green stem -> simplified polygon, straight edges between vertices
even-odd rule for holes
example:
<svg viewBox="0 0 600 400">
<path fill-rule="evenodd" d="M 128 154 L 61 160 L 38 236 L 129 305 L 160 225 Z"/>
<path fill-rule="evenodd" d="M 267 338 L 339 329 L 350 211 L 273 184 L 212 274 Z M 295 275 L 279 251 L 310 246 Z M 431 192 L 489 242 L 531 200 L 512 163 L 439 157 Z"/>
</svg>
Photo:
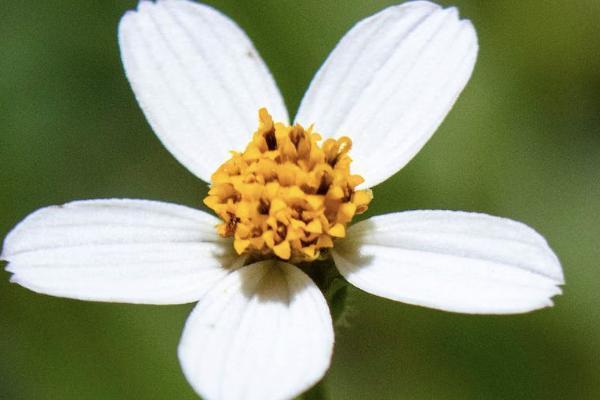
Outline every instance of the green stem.
<svg viewBox="0 0 600 400">
<path fill-rule="evenodd" d="M 346 280 L 340 275 L 331 258 L 329 258 L 300 266 L 313 280 L 323 293 L 328 303 L 335 328 L 347 325 L 347 306 L 348 284 Z"/>
<path fill-rule="evenodd" d="M 347 305 L 348 289 L 348 283 L 339 273 L 335 267 L 331 259 L 317 261 L 307 265 L 300 266 L 313 280 L 323 293 L 329 306 L 335 330 L 341 327 L 347 326 L 347 319 L 348 309 Z M 323 379 L 296 400 L 326 400 L 329 398 L 326 386 L 326 378 Z"/>
<path fill-rule="evenodd" d="M 348 323 L 347 316 L 348 318 L 348 306 L 347 302 L 348 294 L 348 283 L 341 276 L 333 280 L 328 288 L 325 292 L 325 296 L 330 308 L 331 315 L 333 320 L 334 328 L 346 327 Z"/>
</svg>

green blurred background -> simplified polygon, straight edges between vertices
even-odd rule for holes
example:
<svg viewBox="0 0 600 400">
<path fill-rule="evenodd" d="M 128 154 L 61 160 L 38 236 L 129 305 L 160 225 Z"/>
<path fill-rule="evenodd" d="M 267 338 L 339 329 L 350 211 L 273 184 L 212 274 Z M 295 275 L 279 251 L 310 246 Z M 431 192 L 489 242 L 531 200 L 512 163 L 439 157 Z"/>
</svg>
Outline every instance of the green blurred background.
<svg viewBox="0 0 600 400">
<path fill-rule="evenodd" d="M 484 212 L 524 221 L 544 234 L 563 262 L 567 283 L 554 308 L 519 316 L 470 316 L 451 314 L 387 301 L 353 290 L 351 326 L 338 332 L 334 359 L 326 381 L 330 399 L 600 399 L 600 273 L 598 254 L 600 231 L 600 3 L 596 0 L 502 0 L 496 1 L 454 0 L 463 15 L 473 20 L 480 38 L 480 54 L 473 78 L 442 127 L 420 154 L 398 175 L 377 188 L 369 215 L 408 209 L 452 209 Z M 40 207 L 80 199 L 118 197 L 157 199 L 199 207 L 207 187 L 178 164 L 156 139 L 137 106 L 121 68 L 115 30 L 121 14 L 137 1 L 61 0 L 30 2 L 3 0 L 0 9 L 0 238 L 28 213 Z M 181 372 L 175 353 L 182 327 L 192 305 L 155 307 L 81 302 L 39 295 L 8 283 L 9 273 L 0 272 L 0 399 L 196 399 Z M 293 115 L 314 72 L 350 25 L 394 2 L 384 1 L 229 1 L 209 2 L 235 19 L 248 33 L 274 73 Z"/>
</svg>

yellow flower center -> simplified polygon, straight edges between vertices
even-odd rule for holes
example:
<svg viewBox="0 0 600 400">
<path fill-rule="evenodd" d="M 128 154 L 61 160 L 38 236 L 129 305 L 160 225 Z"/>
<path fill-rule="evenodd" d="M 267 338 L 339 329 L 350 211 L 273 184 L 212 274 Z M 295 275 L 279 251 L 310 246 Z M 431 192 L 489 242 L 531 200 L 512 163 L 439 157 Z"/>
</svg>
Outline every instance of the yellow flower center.
<svg viewBox="0 0 600 400">
<path fill-rule="evenodd" d="M 334 240 L 346 236 L 345 228 L 355 215 L 365 211 L 372 198 L 371 190 L 354 190 L 363 180 L 362 176 L 349 174 L 351 159 L 348 154 L 352 144 L 350 138 L 327 139 L 320 146 L 321 136 L 312 130 L 312 126 L 306 129 L 299 125 L 289 126 L 282 123 L 274 123 L 266 108 L 259 109 L 259 127 L 243 153 L 232 151 L 232 157 L 218 168 L 211 178 L 211 189 L 203 202 L 224 221 L 216 227 L 221 237 L 233 237 L 235 250 L 239 254 L 247 254 L 260 258 L 273 256 L 296 262 L 311 261 L 323 256 L 327 249 L 333 247 Z"/>
</svg>

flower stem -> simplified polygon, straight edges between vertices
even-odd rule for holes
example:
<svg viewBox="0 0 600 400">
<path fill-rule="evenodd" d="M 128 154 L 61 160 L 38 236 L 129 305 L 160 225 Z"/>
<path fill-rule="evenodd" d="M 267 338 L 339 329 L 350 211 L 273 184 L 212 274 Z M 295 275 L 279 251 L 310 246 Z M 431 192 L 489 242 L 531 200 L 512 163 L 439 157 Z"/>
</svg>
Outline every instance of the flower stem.
<svg viewBox="0 0 600 400">
<path fill-rule="evenodd" d="M 347 281 L 340 275 L 334 264 L 332 258 L 324 259 L 309 264 L 300 266 L 313 280 L 323 293 L 329 305 L 334 327 L 338 327 L 347 325 L 347 307 L 348 285 Z"/>
<path fill-rule="evenodd" d="M 348 289 L 348 282 L 340 275 L 331 259 L 322 260 L 306 265 L 300 265 L 300 268 L 310 276 L 323 293 L 329 306 L 334 327 L 336 330 L 340 328 L 348 325 L 347 319 L 348 309 L 347 305 Z M 298 400 L 325 400 L 329 399 L 325 377 L 309 390 L 296 399 Z"/>
<path fill-rule="evenodd" d="M 347 305 L 348 291 L 348 283 L 342 277 L 334 278 L 325 292 L 325 296 L 330 308 L 331 315 L 333 320 L 334 328 L 339 328 L 347 325 L 348 321 L 347 322 L 348 309 Z"/>
</svg>

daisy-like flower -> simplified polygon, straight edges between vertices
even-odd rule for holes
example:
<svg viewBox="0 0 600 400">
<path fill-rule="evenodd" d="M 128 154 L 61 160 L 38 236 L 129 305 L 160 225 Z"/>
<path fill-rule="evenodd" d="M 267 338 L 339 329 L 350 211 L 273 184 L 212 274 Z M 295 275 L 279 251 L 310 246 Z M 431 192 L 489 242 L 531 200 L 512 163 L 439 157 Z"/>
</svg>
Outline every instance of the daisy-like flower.
<svg viewBox="0 0 600 400">
<path fill-rule="evenodd" d="M 206 399 L 289 399 L 301 393 L 321 379 L 330 364 L 334 341 L 332 319 L 323 293 L 311 278 L 332 259 L 341 276 L 361 290 L 393 300 L 454 312 L 499 314 L 525 312 L 551 305 L 551 297 L 560 293 L 563 276 L 559 261 L 542 236 L 522 223 L 482 214 L 446 211 L 409 211 L 377 216 L 350 226 L 351 218 L 366 210 L 373 197 L 370 189 L 399 171 L 430 138 L 471 76 L 478 48 L 475 30 L 469 21 L 459 19 L 457 12 L 422 0 L 391 7 L 358 23 L 345 35 L 314 78 L 292 125 L 274 80 L 247 36 L 234 22 L 212 8 L 186 0 L 141 1 L 137 10 L 126 13 L 119 26 L 119 40 L 125 71 L 143 111 L 159 138 L 181 163 L 211 187 L 204 202 L 218 217 L 183 206 L 154 201 L 110 199 L 74 202 L 38 210 L 17 225 L 4 242 L 3 256 L 14 282 L 37 292 L 84 300 L 155 304 L 177 304 L 199 301 L 186 324 L 178 352 L 184 374 L 196 391 Z"/>
</svg>

